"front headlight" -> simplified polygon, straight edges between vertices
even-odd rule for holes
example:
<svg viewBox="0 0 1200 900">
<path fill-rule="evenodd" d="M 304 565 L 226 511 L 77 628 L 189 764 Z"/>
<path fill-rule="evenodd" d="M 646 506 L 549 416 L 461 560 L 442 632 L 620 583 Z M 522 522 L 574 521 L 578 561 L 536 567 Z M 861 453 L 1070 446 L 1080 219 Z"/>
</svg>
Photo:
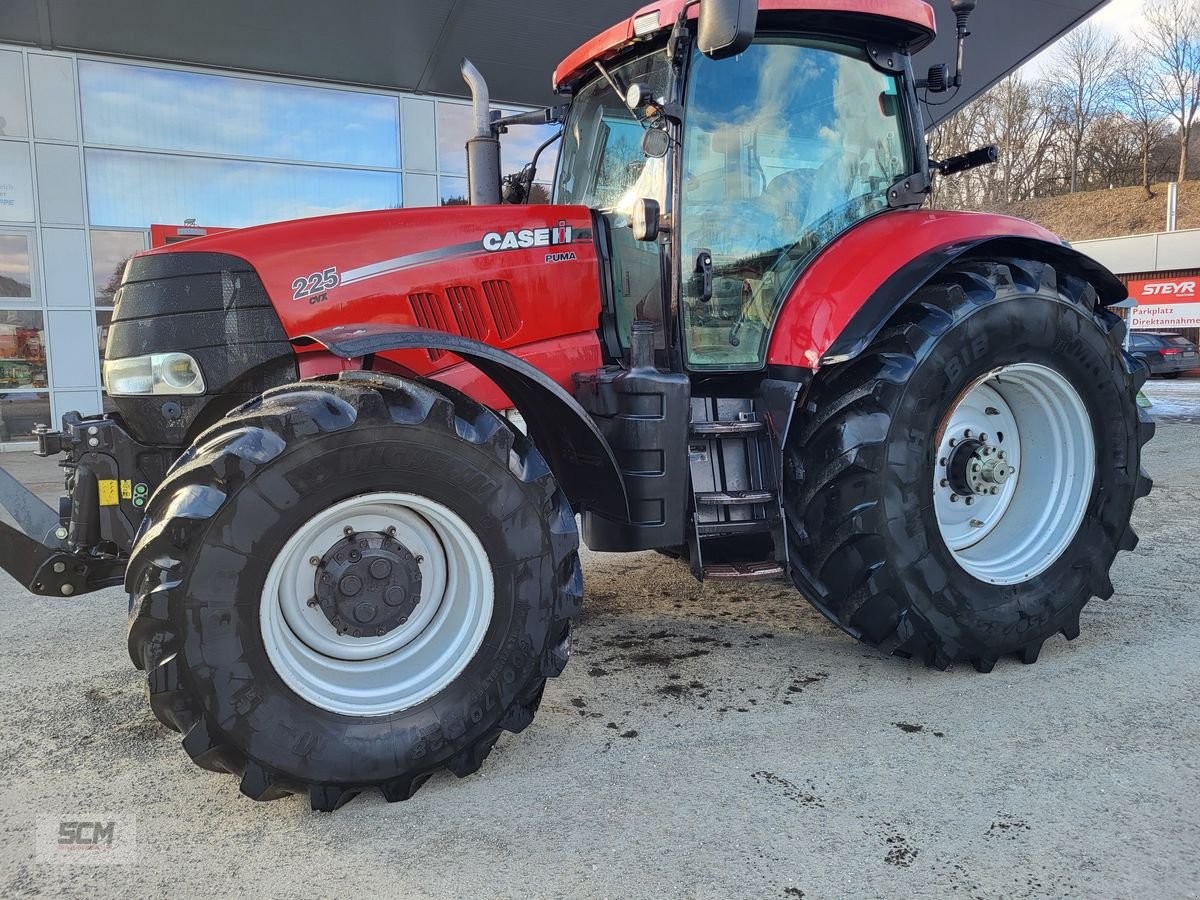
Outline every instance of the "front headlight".
<svg viewBox="0 0 1200 900">
<path fill-rule="evenodd" d="M 144 356 L 105 360 L 103 368 L 103 379 L 106 392 L 113 396 L 160 395 L 194 395 L 203 394 L 205 390 L 204 380 L 198 364 L 189 354 L 178 352 L 149 354 Z"/>
</svg>

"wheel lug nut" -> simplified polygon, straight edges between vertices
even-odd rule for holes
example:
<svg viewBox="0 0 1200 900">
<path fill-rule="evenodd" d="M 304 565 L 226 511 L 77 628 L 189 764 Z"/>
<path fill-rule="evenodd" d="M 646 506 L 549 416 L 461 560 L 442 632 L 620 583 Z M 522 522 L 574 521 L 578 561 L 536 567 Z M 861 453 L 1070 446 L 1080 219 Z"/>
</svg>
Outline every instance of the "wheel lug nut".
<svg viewBox="0 0 1200 900">
<path fill-rule="evenodd" d="M 967 438 L 971 438 L 972 434 L 971 428 L 970 430 L 969 428 L 964 430 L 964 437 Z"/>
<path fill-rule="evenodd" d="M 969 506 L 973 505 L 974 501 L 974 497 L 967 497 L 965 500 L 966 505 Z"/>
<path fill-rule="evenodd" d="M 949 486 L 949 481 L 946 479 L 941 479 L 940 482 L 940 486 L 944 488 Z"/>
<path fill-rule="evenodd" d="M 948 465 L 948 460 L 944 457 L 939 460 L 939 464 L 944 467 Z"/>
<path fill-rule="evenodd" d="M 386 529 L 386 533 L 394 536 L 397 532 L 396 526 L 390 526 Z"/>
<path fill-rule="evenodd" d="M 957 502 L 961 499 L 960 498 L 956 493 L 952 493 L 950 497 L 950 501 L 953 502 Z"/>
<path fill-rule="evenodd" d="M 953 438 L 951 438 L 949 442 L 949 446 L 952 448 L 956 447 L 958 443 L 957 439 Z"/>
<path fill-rule="evenodd" d="M 320 565 L 320 559 L 316 556 L 312 556 L 309 561 L 311 565 L 316 566 Z"/>
<path fill-rule="evenodd" d="M 318 607 L 318 601 L 315 597 L 308 599 L 307 604 L 310 607 Z"/>
<path fill-rule="evenodd" d="M 349 536 L 354 534 L 354 529 L 348 525 L 344 527 L 343 531 L 345 535 Z"/>
<path fill-rule="evenodd" d="M 988 435 L 985 433 L 981 433 L 979 436 L 979 440 L 986 443 L 988 439 Z"/>
<path fill-rule="evenodd" d="M 998 495 L 1000 488 L 997 486 L 990 488 L 990 494 L 994 496 Z"/>
</svg>

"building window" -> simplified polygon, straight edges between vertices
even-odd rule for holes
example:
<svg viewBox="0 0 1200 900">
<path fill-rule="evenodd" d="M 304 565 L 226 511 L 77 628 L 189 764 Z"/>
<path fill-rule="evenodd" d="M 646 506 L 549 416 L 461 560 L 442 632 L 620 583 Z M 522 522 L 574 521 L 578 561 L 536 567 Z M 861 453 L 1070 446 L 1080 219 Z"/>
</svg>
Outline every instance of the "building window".
<svg viewBox="0 0 1200 900">
<path fill-rule="evenodd" d="M 469 205 L 468 188 L 468 182 L 466 178 L 460 177 L 451 177 L 441 176 L 439 182 L 440 206 L 449 206 Z"/>
<path fill-rule="evenodd" d="M 343 212 L 401 207 L 400 173 L 274 163 L 236 161 L 88 148 L 85 153 L 88 201 L 92 225 L 141 229 L 152 223 L 178 223 L 194 218 L 198 223 L 234 227 Z"/>
<path fill-rule="evenodd" d="M 79 80 L 85 143 L 156 150 L 173 150 L 218 156 L 243 156 L 385 168 L 399 168 L 399 108 L 397 98 L 379 94 L 265 81 L 251 78 L 86 60 L 79 60 Z"/>
<path fill-rule="evenodd" d="M 27 124 L 22 57 L 20 53 L 9 51 L 0 51 L 0 137 L 26 137 L 28 133 Z"/>
<path fill-rule="evenodd" d="M 0 387 L 0 441 L 14 441 L 30 439 L 34 427 L 39 424 L 47 424 L 52 420 L 48 392 L 20 391 L 10 391 Z"/>
<path fill-rule="evenodd" d="M 24 301 L 26 305 L 33 296 L 33 267 L 30 247 L 31 239 L 27 233 L 19 232 L 0 232 L 0 300 L 9 300 Z"/>
<path fill-rule="evenodd" d="M 105 351 L 108 334 L 109 329 L 111 325 L 113 313 L 113 309 L 107 309 L 101 310 L 99 308 L 96 312 L 96 329 L 99 359 L 101 363 L 101 370 L 105 357 Z"/>
<path fill-rule="evenodd" d="M 437 133 L 437 156 L 439 172 L 444 175 L 466 176 L 466 143 L 474 133 L 472 107 L 462 104 L 440 101 L 437 105 L 436 127 Z M 531 126 L 524 125 L 513 127 L 501 137 L 501 174 L 519 173 L 531 161 L 536 150 L 559 130 L 558 125 Z M 538 160 L 537 180 L 548 184 L 552 181 L 557 161 L 558 143 L 547 146 Z M 514 115 L 519 110 L 502 110 L 502 115 Z"/>
<path fill-rule="evenodd" d="M 48 386 L 46 359 L 46 349 L 43 313 L 39 311 L 0 309 L 0 391 L 35 388 L 44 388 Z"/>
<path fill-rule="evenodd" d="M 15 222 L 30 222 L 34 221 L 32 177 L 28 143 L 0 140 L 0 221 Z"/>
<path fill-rule="evenodd" d="M 106 231 L 93 229 L 90 235 L 90 253 L 96 306 L 112 306 L 115 293 L 121 282 L 126 262 L 134 255 L 146 249 L 145 233 L 141 231 Z"/>
</svg>

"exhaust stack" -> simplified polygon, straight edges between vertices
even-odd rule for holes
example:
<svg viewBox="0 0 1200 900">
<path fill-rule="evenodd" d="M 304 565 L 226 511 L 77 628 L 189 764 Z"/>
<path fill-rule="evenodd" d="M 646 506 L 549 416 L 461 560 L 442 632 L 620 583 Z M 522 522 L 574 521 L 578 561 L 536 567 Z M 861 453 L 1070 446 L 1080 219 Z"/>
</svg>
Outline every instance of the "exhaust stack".
<svg viewBox="0 0 1200 900">
<path fill-rule="evenodd" d="M 475 134 L 466 144 L 469 201 L 471 205 L 495 205 L 501 202 L 500 143 L 492 127 L 489 91 L 484 77 L 468 59 L 464 58 L 461 67 L 462 76 L 470 89 L 472 97 Z"/>
</svg>

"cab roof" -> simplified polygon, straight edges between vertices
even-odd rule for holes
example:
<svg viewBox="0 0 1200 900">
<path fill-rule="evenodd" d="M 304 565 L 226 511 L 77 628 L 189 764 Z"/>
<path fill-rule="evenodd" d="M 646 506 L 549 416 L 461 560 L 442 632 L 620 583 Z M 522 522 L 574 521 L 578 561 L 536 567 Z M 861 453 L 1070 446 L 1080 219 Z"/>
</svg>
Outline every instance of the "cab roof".
<svg viewBox="0 0 1200 900">
<path fill-rule="evenodd" d="M 587 42 L 571 54 L 559 65 L 554 74 L 554 87 L 557 92 L 571 85 L 583 75 L 594 61 L 603 61 L 619 53 L 638 41 L 648 39 L 673 26 L 687 0 L 658 0 L 643 7 L 627 19 L 613 26 Z M 923 0 L 760 0 L 759 7 L 761 13 L 788 12 L 808 12 L 854 14 L 888 20 L 907 36 L 910 48 L 914 53 L 932 41 L 936 33 L 936 18 L 932 6 Z M 698 17 L 698 5 L 692 4 L 688 10 L 689 19 Z"/>
</svg>

